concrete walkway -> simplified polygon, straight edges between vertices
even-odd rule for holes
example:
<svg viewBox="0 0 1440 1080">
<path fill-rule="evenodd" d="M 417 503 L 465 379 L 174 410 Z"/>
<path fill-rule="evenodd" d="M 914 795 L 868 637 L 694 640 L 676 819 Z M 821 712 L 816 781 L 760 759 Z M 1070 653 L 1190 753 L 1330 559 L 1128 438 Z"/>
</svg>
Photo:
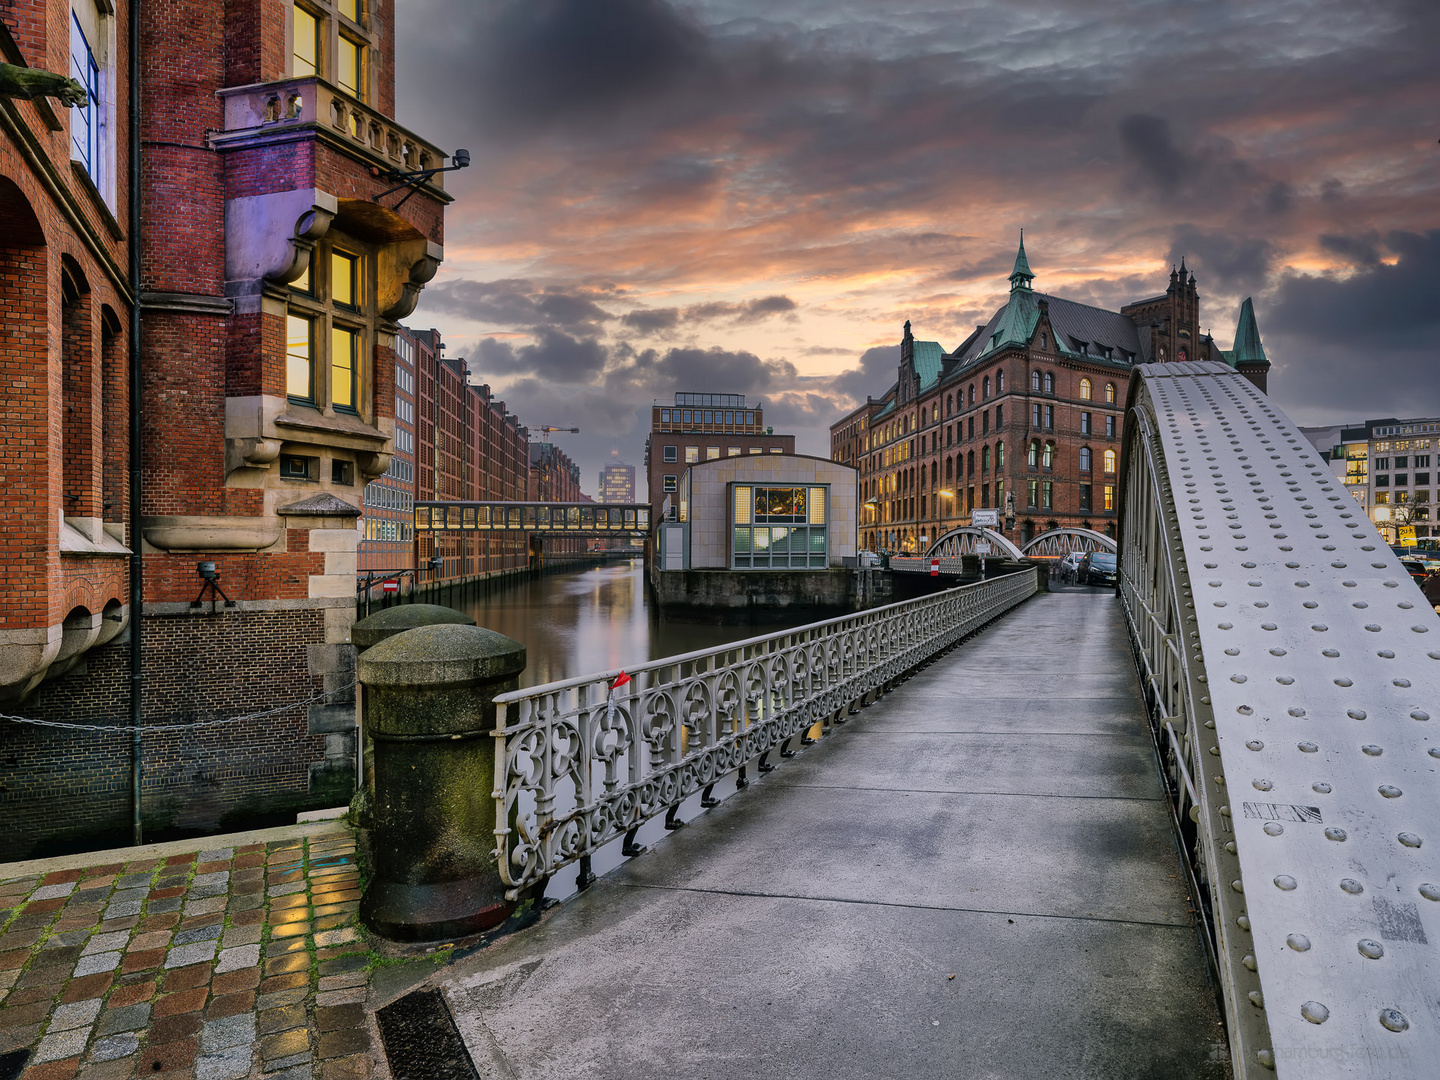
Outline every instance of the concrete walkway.
<svg viewBox="0 0 1440 1080">
<path fill-rule="evenodd" d="M 446 968 L 437 978 L 481 1077 L 550 1078 L 929 1078 L 1220 1078 L 1228 1075 L 1225 1043 L 1156 771 L 1118 602 L 1103 591 L 1070 590 L 1032 600 L 761 781 L 610 874 L 535 927 Z"/>
</svg>

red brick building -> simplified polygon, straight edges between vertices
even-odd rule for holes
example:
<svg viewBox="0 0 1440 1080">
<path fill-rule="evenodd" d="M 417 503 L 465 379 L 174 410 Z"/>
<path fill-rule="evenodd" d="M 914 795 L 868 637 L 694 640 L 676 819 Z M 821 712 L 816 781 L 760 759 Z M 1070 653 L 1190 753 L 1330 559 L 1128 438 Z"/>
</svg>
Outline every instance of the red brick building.
<svg viewBox="0 0 1440 1080">
<path fill-rule="evenodd" d="M 81 75 L 94 84 L 100 109 L 88 118 L 42 103 L 0 101 L 0 279 L 21 283 L 4 334 L 28 345 L 0 360 L 32 395 L 7 419 L 26 480 L 0 495 L 15 573 L 0 596 L 4 646 L 47 681 L 17 701 L 33 717 L 124 722 L 137 698 L 145 725 L 179 725 L 294 705 L 254 721 L 142 735 L 136 755 L 129 739 L 7 728 L 0 782 L 15 799 L 0 858 L 28 851 L 46 837 L 79 841 L 128 826 L 137 760 L 146 825 L 154 832 L 203 830 L 227 821 L 292 820 L 295 810 L 347 801 L 354 777 L 353 650 L 350 646 L 361 490 L 388 470 L 395 445 L 395 333 L 443 256 L 443 150 L 394 123 L 394 0 L 154 0 L 146 5 L 137 58 L 143 126 L 129 132 L 125 5 L 51 0 L 4 0 L 5 60 Z M 127 315 L 132 298 L 139 303 L 140 457 L 124 454 Z M 125 622 L 125 558 L 138 548 L 144 605 L 126 635 L 139 634 L 140 668 L 131 669 L 128 641 L 100 642 Z M 139 138 L 140 233 L 125 213 L 132 134 Z M 139 515 L 126 520 L 127 465 L 141 468 Z M 126 273 L 127 243 L 139 243 L 139 274 Z M 329 701 L 305 703 L 322 690 L 339 691 Z"/>
<path fill-rule="evenodd" d="M 1130 371 L 1136 363 L 1215 359 L 1230 363 L 1264 390 L 1268 369 L 1248 299 L 1243 307 L 1233 350 L 1222 350 L 1201 329 L 1196 279 L 1184 265 L 1173 271 L 1165 293 L 1109 311 L 1035 291 L 1022 239 L 1010 280 L 1008 303 L 948 354 L 938 342 L 916 340 L 905 323 L 896 383 L 831 426 L 832 459 L 859 468 L 862 506 L 860 540 L 863 549 L 917 552 L 969 518 L 975 508 L 997 508 L 1012 540 L 1021 545 L 1048 528 L 1079 526 L 1114 535 L 1123 414 Z"/>
</svg>

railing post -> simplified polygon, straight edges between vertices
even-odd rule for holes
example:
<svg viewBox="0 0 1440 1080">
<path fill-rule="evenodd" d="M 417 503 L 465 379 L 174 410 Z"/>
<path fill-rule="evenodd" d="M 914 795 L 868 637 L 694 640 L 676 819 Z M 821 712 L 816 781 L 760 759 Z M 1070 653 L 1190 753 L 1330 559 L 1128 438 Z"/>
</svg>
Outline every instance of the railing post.
<svg viewBox="0 0 1440 1080">
<path fill-rule="evenodd" d="M 494 855 L 495 816 L 493 728 L 495 695 L 517 689 L 526 660 L 526 648 L 506 636 L 482 628 L 451 623 L 418 627 L 382 641 L 360 656 L 356 672 L 364 690 L 366 727 L 372 743 L 370 766 L 373 784 L 369 845 L 374 871 L 361 904 L 361 918 L 376 932 L 392 940 L 433 941 L 474 933 L 498 925 L 515 907 L 505 899 Z"/>
</svg>

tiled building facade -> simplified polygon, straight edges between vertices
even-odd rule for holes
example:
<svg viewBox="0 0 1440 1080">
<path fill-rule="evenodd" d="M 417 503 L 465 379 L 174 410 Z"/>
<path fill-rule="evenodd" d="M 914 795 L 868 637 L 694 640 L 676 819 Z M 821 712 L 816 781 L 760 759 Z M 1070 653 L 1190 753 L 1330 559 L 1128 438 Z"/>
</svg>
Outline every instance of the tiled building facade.
<svg viewBox="0 0 1440 1080">
<path fill-rule="evenodd" d="M 1243 304 L 1233 349 L 1226 352 L 1201 332 L 1196 278 L 1184 266 L 1172 271 L 1167 292 L 1111 312 L 1033 291 L 1032 277 L 1022 241 L 1011 276 L 1009 301 L 953 351 L 947 353 L 938 342 L 916 340 L 906 322 L 896 384 L 831 426 L 831 458 L 859 469 L 861 489 L 860 542 L 862 549 L 919 552 L 983 507 L 1000 510 L 1001 525 L 1019 545 L 1054 527 L 1082 527 L 1115 535 L 1119 458 L 1129 373 L 1136 363 L 1215 359 L 1229 362 L 1264 390 L 1268 368 L 1249 299 Z"/>
<path fill-rule="evenodd" d="M 651 433 L 647 436 L 645 460 L 648 483 L 648 499 L 652 507 L 652 520 L 660 520 L 667 496 L 671 498 L 672 511 L 680 480 L 688 466 L 702 461 L 760 453 L 794 454 L 795 436 L 776 434 L 764 425 L 763 402 L 749 402 L 742 394 L 675 393 L 673 405 L 653 404 Z"/>
<path fill-rule="evenodd" d="M 385 473 L 365 486 L 358 549 L 358 571 L 398 570 L 411 567 L 414 544 L 413 508 L 416 471 L 415 460 L 416 372 L 418 364 L 429 362 L 430 353 L 420 347 L 414 335 L 402 325 L 395 334 L 395 423 L 394 450 Z"/>
<path fill-rule="evenodd" d="M 137 760 L 147 830 L 205 830 L 238 813 L 253 821 L 344 800 L 353 781 L 352 625 L 361 495 L 367 481 L 387 474 L 396 442 L 396 330 L 443 257 L 443 177 L 431 174 L 392 194 L 399 173 L 445 166 L 447 154 L 394 123 L 394 1 L 160 0 L 146 4 L 133 95 L 126 50 L 128 5 L 86 0 L 10 0 L 0 5 L 4 61 L 76 76 L 91 90 L 85 109 L 0 98 L 0 280 L 18 282 L 5 312 L 7 384 L 32 389 L 6 421 L 25 478 L 0 494 L 15 573 L 0 592 L 0 680 L 17 708 L 37 718 L 125 723 L 136 701 L 144 725 L 181 725 L 289 705 L 261 721 L 143 734 L 136 740 L 12 726 L 1 730 L 0 798 L 11 822 L 0 856 L 24 853 L 47 839 L 79 843 L 128 823 Z M 140 455 L 127 454 L 130 305 L 138 304 Z M 127 608 L 127 559 L 137 553 L 144 608 Z M 139 468 L 139 513 L 127 514 L 129 466 Z M 130 132 L 125 118 L 136 95 L 145 102 L 142 127 Z M 138 238 L 126 209 L 132 180 L 140 193 Z M 49 782 L 21 797 L 21 780 L 43 775 Z M 130 666 L 131 635 L 138 635 L 141 665 Z M 136 273 L 127 268 L 129 243 L 140 247 Z M 138 138 L 140 173 L 128 166 Z"/>
</svg>

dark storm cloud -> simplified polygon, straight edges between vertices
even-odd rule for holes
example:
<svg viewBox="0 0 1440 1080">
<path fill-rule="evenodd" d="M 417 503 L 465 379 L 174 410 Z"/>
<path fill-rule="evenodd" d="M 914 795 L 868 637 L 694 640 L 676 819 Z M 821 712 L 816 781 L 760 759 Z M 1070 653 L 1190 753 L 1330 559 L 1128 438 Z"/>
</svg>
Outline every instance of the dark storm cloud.
<svg viewBox="0 0 1440 1080">
<path fill-rule="evenodd" d="M 1381 415 L 1440 416 L 1440 245 L 1440 229 L 1424 233 L 1396 232 L 1385 237 L 1384 246 L 1396 259 L 1392 266 L 1380 261 L 1349 276 L 1289 275 L 1280 282 L 1259 326 L 1268 351 L 1281 364 L 1271 381 L 1288 407 L 1293 401 L 1295 414 L 1317 423 L 1329 419 L 1354 421 Z"/>
<path fill-rule="evenodd" d="M 774 315 L 789 315 L 796 311 L 798 306 L 791 298 L 780 294 L 739 302 L 712 301 L 680 308 L 675 307 L 636 309 L 621 316 L 621 321 L 625 326 L 641 332 L 661 332 L 675 329 L 682 324 L 695 324 L 707 322 L 727 322 L 733 325 L 757 322 Z"/>
<path fill-rule="evenodd" d="M 492 378 L 523 374 L 533 374 L 544 379 L 562 383 L 584 383 L 604 369 L 608 355 L 607 348 L 594 338 L 576 338 L 554 328 L 544 328 L 537 332 L 536 341 L 516 349 L 509 342 L 483 338 L 472 358 L 471 368 L 484 382 Z"/>
<path fill-rule="evenodd" d="M 487 323 L 496 323 L 511 327 L 554 327 L 576 332 L 592 332 L 613 317 L 588 295 L 572 289 L 540 286 L 525 280 L 502 280 L 483 282 L 464 279 L 453 279 L 430 287 L 425 293 L 427 309 Z"/>
<path fill-rule="evenodd" d="M 1380 257 L 1380 240 L 1378 232 L 1373 231 L 1357 236 L 1330 234 L 1322 234 L 1319 239 L 1322 249 L 1337 255 L 1352 265 L 1372 267 L 1378 264 Z"/>
<path fill-rule="evenodd" d="M 1141 173 L 1165 195 L 1174 195 L 1189 173 L 1192 165 L 1191 158 L 1175 144 L 1168 119 L 1157 116 L 1142 114 L 1132 114 L 1121 118 L 1118 127 L 1121 144 L 1128 158 L 1139 167 Z"/>
<path fill-rule="evenodd" d="M 1214 230 L 1205 230 L 1192 225 L 1184 225 L 1177 228 L 1167 257 L 1173 265 L 1184 261 L 1208 293 L 1232 294 L 1249 290 L 1257 290 L 1264 285 L 1272 264 L 1273 248 L 1268 240 L 1251 234 L 1235 234 Z"/>
<path fill-rule="evenodd" d="M 866 400 L 867 396 L 879 397 L 896 381 L 900 356 L 900 345 L 896 344 L 871 347 L 862 354 L 856 367 L 843 372 L 832 381 L 835 391 L 858 405 Z"/>
</svg>

